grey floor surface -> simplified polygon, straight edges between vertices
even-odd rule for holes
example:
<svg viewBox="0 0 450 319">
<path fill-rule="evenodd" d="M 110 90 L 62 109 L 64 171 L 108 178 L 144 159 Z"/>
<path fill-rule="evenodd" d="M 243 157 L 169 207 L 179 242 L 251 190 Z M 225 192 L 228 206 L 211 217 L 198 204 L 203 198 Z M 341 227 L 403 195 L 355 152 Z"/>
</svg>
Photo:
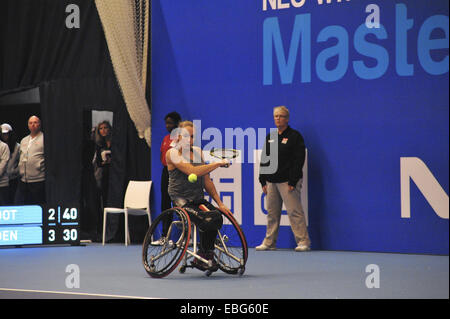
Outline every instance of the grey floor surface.
<svg viewBox="0 0 450 319">
<path fill-rule="evenodd" d="M 43 247 L 0 249 L 0 298 L 137 298 L 202 299 L 377 299 L 449 299 L 449 256 L 331 251 L 314 251 L 299 253 L 289 250 L 281 250 L 266 252 L 257 252 L 253 249 L 249 249 L 249 256 L 245 274 L 241 277 L 226 274 L 219 271 L 208 277 L 198 270 L 188 269 L 184 275 L 176 271 L 163 279 L 152 279 L 146 273 L 141 262 L 141 246 L 137 245 L 126 246 L 118 244 L 111 244 L 104 246 L 97 244 L 89 244 L 85 246 L 69 247 Z M 66 280 L 73 272 L 66 272 L 67 265 L 78 265 L 80 277 L 79 288 L 67 288 Z M 379 288 L 368 288 L 365 283 L 368 276 L 375 275 L 372 271 L 366 272 L 367 265 L 376 265 L 379 270 Z"/>
</svg>

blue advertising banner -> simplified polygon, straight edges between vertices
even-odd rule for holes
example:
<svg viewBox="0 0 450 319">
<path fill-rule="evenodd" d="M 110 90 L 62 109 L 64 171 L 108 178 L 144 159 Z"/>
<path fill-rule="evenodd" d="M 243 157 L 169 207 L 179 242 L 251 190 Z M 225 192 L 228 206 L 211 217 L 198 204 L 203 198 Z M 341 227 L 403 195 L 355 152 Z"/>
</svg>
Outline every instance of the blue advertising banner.
<svg viewBox="0 0 450 319">
<path fill-rule="evenodd" d="M 449 248 L 449 89 L 449 2 L 445 0 L 422 1 L 378 0 L 153 0 L 152 8 L 152 179 L 156 186 L 160 184 L 162 167 L 159 148 L 165 135 L 164 116 L 171 111 L 178 111 L 184 119 L 195 121 L 197 143 L 205 149 L 213 147 L 233 147 L 241 150 L 240 159 L 228 169 L 223 168 L 211 174 L 224 202 L 233 212 L 242 225 L 250 246 L 260 245 L 265 235 L 266 209 L 258 179 L 259 157 L 266 135 L 274 128 L 273 107 L 283 105 L 290 110 L 289 125 L 303 134 L 308 152 L 304 173 L 302 199 L 313 249 L 448 254 Z M 277 247 L 292 248 L 296 245 L 287 216 L 283 214 Z M 161 196 L 159 186 L 152 191 L 153 212 L 159 212 Z"/>
</svg>

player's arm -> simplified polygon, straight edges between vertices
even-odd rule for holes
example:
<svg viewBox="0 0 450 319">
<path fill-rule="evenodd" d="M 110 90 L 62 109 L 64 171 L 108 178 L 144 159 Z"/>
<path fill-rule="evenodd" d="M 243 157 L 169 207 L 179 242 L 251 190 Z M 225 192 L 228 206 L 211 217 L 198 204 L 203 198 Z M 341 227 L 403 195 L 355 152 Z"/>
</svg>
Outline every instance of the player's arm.
<svg viewBox="0 0 450 319">
<path fill-rule="evenodd" d="M 228 165 L 228 162 L 224 161 L 201 165 L 195 166 L 189 163 L 184 162 L 182 157 L 179 153 L 177 149 L 170 149 L 166 154 L 166 159 L 170 169 L 170 165 L 178 169 L 187 175 L 194 174 L 198 176 L 204 176 L 219 167 Z"/>
<path fill-rule="evenodd" d="M 219 209 L 220 210 L 225 213 L 232 213 L 229 209 L 229 208 L 224 205 L 220 198 L 219 194 L 218 194 L 214 184 L 211 179 L 209 175 L 205 175 L 204 178 L 204 186 L 206 191 L 217 204 Z"/>
<path fill-rule="evenodd" d="M 214 184 L 211 179 L 209 175 L 210 174 L 208 174 L 204 176 L 204 187 L 206 191 L 210 196 L 217 204 L 219 210 L 225 213 L 229 213 L 232 214 L 228 207 L 224 205 L 220 198 L 219 194 L 218 194 Z M 202 156 L 201 154 L 202 160 L 203 163 L 204 161 L 203 154 Z M 226 166 L 224 167 L 229 167 L 229 165 L 224 165 Z M 228 160 L 227 163 L 228 164 Z"/>
</svg>

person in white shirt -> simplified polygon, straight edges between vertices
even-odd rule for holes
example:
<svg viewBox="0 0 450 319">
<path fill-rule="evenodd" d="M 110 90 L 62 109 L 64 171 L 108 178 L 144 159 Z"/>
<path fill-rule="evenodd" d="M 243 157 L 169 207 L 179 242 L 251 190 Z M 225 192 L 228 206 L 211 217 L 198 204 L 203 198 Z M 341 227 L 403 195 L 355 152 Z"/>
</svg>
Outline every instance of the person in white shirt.
<svg viewBox="0 0 450 319">
<path fill-rule="evenodd" d="M 0 142 L 0 206 L 5 206 L 7 201 L 9 187 L 9 180 L 7 172 L 7 166 L 9 159 L 10 155 L 9 148 L 7 144 L 1 141 Z"/>
<path fill-rule="evenodd" d="M 17 138 L 15 133 L 12 127 L 7 123 L 3 123 L 1 126 L 1 133 L 0 138 L 3 142 L 7 144 L 9 149 L 10 155 L 9 160 L 7 166 L 7 173 L 9 181 L 8 193 L 5 205 L 9 206 L 14 204 L 14 197 L 16 193 L 19 177 L 19 170 L 18 166 L 19 160 L 19 152 L 20 146 L 17 142 Z"/>
<path fill-rule="evenodd" d="M 20 147 L 19 169 L 20 179 L 16 196 L 16 203 L 25 205 L 36 204 L 45 204 L 45 168 L 44 145 L 44 135 L 41 131 L 41 120 L 36 116 L 31 116 L 28 121 L 28 127 L 30 131 L 30 134 L 21 140 Z"/>
</svg>

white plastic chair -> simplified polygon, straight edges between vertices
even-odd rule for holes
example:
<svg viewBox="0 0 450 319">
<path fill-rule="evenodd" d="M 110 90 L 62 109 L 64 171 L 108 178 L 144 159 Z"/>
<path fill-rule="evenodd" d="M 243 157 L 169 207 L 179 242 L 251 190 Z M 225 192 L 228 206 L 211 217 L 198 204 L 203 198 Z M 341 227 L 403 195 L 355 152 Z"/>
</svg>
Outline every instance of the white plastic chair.
<svg viewBox="0 0 450 319">
<path fill-rule="evenodd" d="M 127 246 L 129 242 L 128 215 L 147 215 L 149 224 L 149 228 L 151 224 L 150 207 L 150 193 L 152 181 L 130 181 L 127 187 L 124 200 L 124 208 L 118 208 L 106 207 L 104 208 L 103 229 L 103 234 L 102 245 L 106 244 L 105 243 L 106 221 L 108 213 L 112 213 L 117 214 L 124 213 L 125 221 L 125 245 Z"/>
</svg>

